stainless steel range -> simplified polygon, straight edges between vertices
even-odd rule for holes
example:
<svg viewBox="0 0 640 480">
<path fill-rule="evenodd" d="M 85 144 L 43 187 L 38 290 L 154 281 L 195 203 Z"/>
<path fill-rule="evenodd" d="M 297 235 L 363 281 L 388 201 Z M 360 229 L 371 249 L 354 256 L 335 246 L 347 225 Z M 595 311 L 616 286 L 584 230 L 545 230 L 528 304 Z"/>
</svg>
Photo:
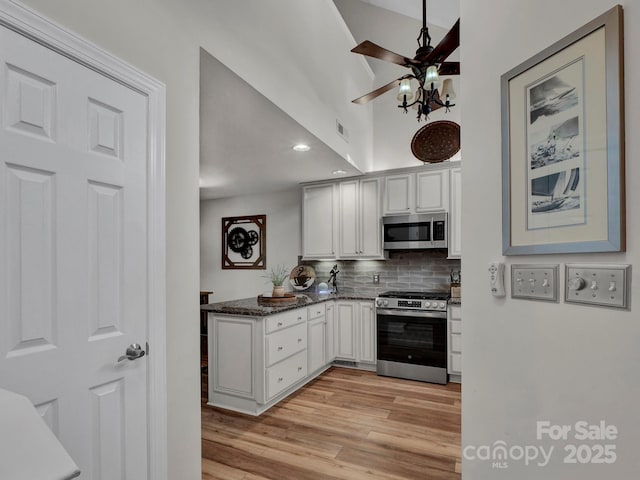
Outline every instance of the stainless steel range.
<svg viewBox="0 0 640 480">
<path fill-rule="evenodd" d="M 390 291 L 379 295 L 376 299 L 377 339 L 377 374 L 382 375 L 443 384 L 447 384 L 447 309 L 448 293 L 423 291 Z"/>
</svg>

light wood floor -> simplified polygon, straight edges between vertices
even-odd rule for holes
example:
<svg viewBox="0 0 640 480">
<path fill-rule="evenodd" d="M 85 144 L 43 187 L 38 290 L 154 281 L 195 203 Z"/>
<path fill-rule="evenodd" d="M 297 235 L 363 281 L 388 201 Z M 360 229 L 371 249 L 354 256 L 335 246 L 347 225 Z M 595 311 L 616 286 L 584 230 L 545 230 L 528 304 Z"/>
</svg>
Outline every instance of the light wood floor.
<svg viewBox="0 0 640 480">
<path fill-rule="evenodd" d="M 228 480 L 393 480 L 460 479 L 461 433 L 460 386 L 452 383 L 445 386 L 380 377 L 374 373 L 337 367 L 333 367 L 322 375 L 260 416 L 254 417 L 202 405 L 202 445 L 203 479 Z"/>
</svg>

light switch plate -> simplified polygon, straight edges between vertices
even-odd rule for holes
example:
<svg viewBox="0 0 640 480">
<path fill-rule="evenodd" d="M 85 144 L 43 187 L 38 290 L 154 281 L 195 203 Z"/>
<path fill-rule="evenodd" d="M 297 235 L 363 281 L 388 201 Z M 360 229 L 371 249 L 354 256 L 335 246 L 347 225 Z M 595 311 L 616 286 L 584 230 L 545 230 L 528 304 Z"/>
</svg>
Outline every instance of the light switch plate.
<svg viewBox="0 0 640 480">
<path fill-rule="evenodd" d="M 523 264 L 511 264 L 511 298 L 547 301 L 552 302 L 558 302 L 559 298 L 558 273 L 559 265 Z"/>
<path fill-rule="evenodd" d="M 565 264 L 565 302 L 627 309 L 628 307 L 630 272 L 630 265 L 578 264 Z"/>
</svg>

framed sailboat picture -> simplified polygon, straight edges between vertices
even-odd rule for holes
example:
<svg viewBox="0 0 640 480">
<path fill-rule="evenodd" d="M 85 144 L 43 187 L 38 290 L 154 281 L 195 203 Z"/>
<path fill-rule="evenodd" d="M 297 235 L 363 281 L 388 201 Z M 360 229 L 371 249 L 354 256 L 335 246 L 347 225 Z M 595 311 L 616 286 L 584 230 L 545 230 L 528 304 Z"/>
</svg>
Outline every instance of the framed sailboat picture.
<svg viewBox="0 0 640 480">
<path fill-rule="evenodd" d="M 617 6 L 503 75 L 501 79 L 502 102 L 503 250 L 504 255 L 623 251 L 625 246 L 623 66 L 623 32 L 622 7 Z"/>
</svg>

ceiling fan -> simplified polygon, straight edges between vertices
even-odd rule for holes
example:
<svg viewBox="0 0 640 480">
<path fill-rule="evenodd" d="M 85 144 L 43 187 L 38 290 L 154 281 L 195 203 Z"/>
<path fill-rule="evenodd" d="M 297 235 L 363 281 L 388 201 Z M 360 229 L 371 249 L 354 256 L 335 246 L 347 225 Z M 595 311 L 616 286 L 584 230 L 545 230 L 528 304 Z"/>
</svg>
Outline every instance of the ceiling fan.
<svg viewBox="0 0 640 480">
<path fill-rule="evenodd" d="M 450 79 L 443 81 L 442 92 L 438 92 L 439 82 L 439 76 L 458 75 L 460 71 L 460 62 L 444 62 L 459 45 L 459 19 L 440 42 L 435 47 L 431 46 L 431 37 L 429 36 L 426 19 L 426 0 L 423 0 L 423 18 L 422 27 L 417 39 L 418 47 L 414 59 L 394 53 L 367 40 L 361 43 L 351 50 L 352 52 L 376 58 L 409 68 L 411 72 L 375 90 L 352 101 L 357 104 L 365 104 L 395 87 L 399 87 L 398 99 L 401 103 L 398 107 L 403 109 L 406 114 L 408 107 L 416 108 L 418 112 L 417 119 L 421 120 L 422 116 L 426 117 L 433 111 L 443 107 L 447 109 L 454 106 L 451 102 L 455 95 L 453 91 L 452 83 Z M 416 79 L 419 85 L 414 97 L 411 86 L 411 79 Z"/>
</svg>

